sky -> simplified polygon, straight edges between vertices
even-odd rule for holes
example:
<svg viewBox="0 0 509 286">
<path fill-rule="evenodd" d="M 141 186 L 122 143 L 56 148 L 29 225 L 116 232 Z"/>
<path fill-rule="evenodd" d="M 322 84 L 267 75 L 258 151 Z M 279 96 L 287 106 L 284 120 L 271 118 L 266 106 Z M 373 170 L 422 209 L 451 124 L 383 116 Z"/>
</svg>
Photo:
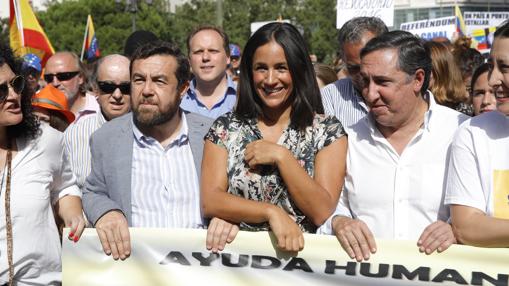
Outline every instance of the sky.
<svg viewBox="0 0 509 286">
<path fill-rule="evenodd" d="M 8 18 L 9 16 L 9 4 L 10 0 L 0 0 L 0 18 Z M 44 0 L 31 0 L 29 1 L 33 3 L 33 7 L 37 10 L 39 10 L 43 8 L 43 4 Z"/>
</svg>

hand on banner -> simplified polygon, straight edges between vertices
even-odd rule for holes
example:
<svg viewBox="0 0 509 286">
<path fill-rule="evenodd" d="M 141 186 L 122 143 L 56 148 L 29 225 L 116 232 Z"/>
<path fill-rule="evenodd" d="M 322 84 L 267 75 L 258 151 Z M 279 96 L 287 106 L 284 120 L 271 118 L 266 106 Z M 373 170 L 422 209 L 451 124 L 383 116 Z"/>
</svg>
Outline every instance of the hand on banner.
<svg viewBox="0 0 509 286">
<path fill-rule="evenodd" d="M 259 165 L 266 165 L 277 166 L 277 163 L 281 158 L 285 151 L 290 151 L 284 147 L 279 145 L 262 139 L 249 143 L 246 147 L 244 155 L 244 158 L 250 168 L 254 169 Z"/>
<path fill-rule="evenodd" d="M 124 215 L 119 210 L 114 210 L 106 213 L 98 220 L 95 226 L 104 251 L 106 255 L 112 255 L 113 259 L 118 260 L 119 258 L 123 260 L 129 256 L 131 251 L 129 230 L 127 221 Z"/>
<path fill-rule="evenodd" d="M 276 237 L 277 241 L 277 246 L 281 249 L 285 251 L 290 251 L 294 252 L 302 250 L 304 247 L 304 239 L 303 234 L 301 230 L 294 220 L 281 208 L 277 206 L 272 206 L 268 208 L 268 221 L 270 225 L 272 231 Z"/>
<path fill-rule="evenodd" d="M 238 225 L 230 223 L 224 220 L 214 217 L 210 222 L 207 232 L 206 244 L 206 248 L 214 253 L 224 250 L 225 243 L 230 243 L 234 240 L 236 236 L 239 231 Z"/>
<path fill-rule="evenodd" d="M 70 229 L 68 239 L 77 242 L 81 236 L 84 229 L 86 225 L 86 221 L 81 212 L 78 214 L 73 216 L 69 218 L 64 221 L 65 225 L 65 227 L 69 227 Z"/>
<path fill-rule="evenodd" d="M 420 252 L 424 252 L 429 255 L 430 254 L 437 250 L 437 252 L 442 252 L 449 248 L 453 244 L 457 243 L 456 239 L 453 232 L 451 225 L 445 222 L 439 220 L 427 226 L 421 235 L 419 239 L 417 244 Z"/>
<path fill-rule="evenodd" d="M 370 258 L 370 254 L 376 252 L 376 243 L 373 235 L 366 224 L 360 220 L 342 216 L 335 216 L 332 221 L 332 226 L 333 232 L 336 236 L 342 247 L 352 259 L 356 259 L 359 263 L 363 260 L 367 260 Z"/>
<path fill-rule="evenodd" d="M 63 197 L 58 200 L 55 206 L 55 210 L 57 213 L 59 218 L 61 218 L 63 223 L 65 227 L 69 227 L 70 231 L 68 237 L 69 240 L 76 242 L 79 240 L 85 227 L 87 223 L 84 217 L 82 208 L 81 197 L 72 195 L 68 195 Z"/>
</svg>

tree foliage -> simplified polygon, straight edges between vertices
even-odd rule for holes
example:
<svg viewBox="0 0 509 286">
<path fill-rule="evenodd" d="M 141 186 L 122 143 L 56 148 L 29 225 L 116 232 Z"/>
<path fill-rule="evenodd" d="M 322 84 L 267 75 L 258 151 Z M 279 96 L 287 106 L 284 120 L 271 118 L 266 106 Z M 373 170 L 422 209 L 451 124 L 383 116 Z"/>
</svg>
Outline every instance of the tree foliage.
<svg viewBox="0 0 509 286">
<path fill-rule="evenodd" d="M 118 4 L 113 0 L 49 0 L 46 11 L 37 12 L 37 16 L 47 35 L 56 50 L 70 50 L 79 54 L 82 48 L 87 16 L 91 14 L 93 19 L 100 50 L 103 55 L 114 53 L 122 53 L 124 41 L 132 31 L 132 16 L 136 16 L 136 28 L 152 31 L 162 39 L 176 42 L 182 49 L 186 50 L 186 40 L 188 33 L 198 26 L 203 24 L 216 25 L 217 21 L 217 0 L 190 0 L 177 7 L 174 13 L 168 12 L 168 0 L 154 0 L 152 5 L 147 5 L 144 0 L 138 0 L 138 9 L 136 14 L 129 12 L 123 0 Z M 275 20 L 280 17 L 290 20 L 303 34 L 310 52 L 316 54 L 319 60 L 330 63 L 336 51 L 337 30 L 335 26 L 335 0 L 246 0 L 242 1 L 234 0 L 223 0 L 222 5 L 223 28 L 230 38 L 231 42 L 243 47 L 250 35 L 250 24 L 254 22 Z M 8 28 L 3 24 L 0 39 L 8 34 Z"/>
</svg>

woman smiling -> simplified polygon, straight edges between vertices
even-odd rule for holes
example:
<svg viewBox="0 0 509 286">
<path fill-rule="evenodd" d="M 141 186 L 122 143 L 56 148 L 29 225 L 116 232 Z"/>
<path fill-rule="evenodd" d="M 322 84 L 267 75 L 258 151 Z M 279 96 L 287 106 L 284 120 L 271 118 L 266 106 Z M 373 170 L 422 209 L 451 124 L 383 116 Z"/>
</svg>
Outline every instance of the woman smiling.
<svg viewBox="0 0 509 286">
<path fill-rule="evenodd" d="M 201 179 L 202 207 L 204 215 L 212 218 L 207 239 L 207 247 L 214 251 L 221 250 L 227 240 L 231 241 L 234 236 L 226 237 L 220 233 L 235 233 L 230 222 L 237 224 L 244 230 L 271 230 L 276 237 L 278 247 L 284 250 L 297 251 L 304 247 L 303 232 L 314 232 L 333 212 L 339 198 L 345 172 L 345 160 L 347 144 L 342 124 L 334 117 L 323 115 L 323 108 L 315 74 L 302 37 L 292 25 L 284 23 L 271 23 L 260 28 L 247 42 L 241 63 L 237 105 L 234 111 L 217 119 L 206 136 Z"/>
</svg>

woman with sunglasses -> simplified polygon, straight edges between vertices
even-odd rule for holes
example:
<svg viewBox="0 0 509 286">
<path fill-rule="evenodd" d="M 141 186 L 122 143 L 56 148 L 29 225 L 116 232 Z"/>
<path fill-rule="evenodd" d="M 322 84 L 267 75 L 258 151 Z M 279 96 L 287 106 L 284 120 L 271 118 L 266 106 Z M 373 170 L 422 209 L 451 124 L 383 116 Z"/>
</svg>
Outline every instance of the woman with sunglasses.
<svg viewBox="0 0 509 286">
<path fill-rule="evenodd" d="M 494 39 L 490 54 L 488 82 L 490 86 L 495 92 L 497 111 L 483 113 L 463 123 L 456 135 L 451 146 L 451 153 L 449 163 L 445 203 L 450 205 L 452 226 L 458 241 L 463 244 L 485 247 L 509 247 L 509 20 L 494 32 Z"/>
<path fill-rule="evenodd" d="M 55 212 L 71 230 L 70 238 L 77 242 L 86 223 L 82 215 L 80 191 L 76 186 L 74 177 L 62 148 L 62 134 L 43 123 L 39 123 L 32 113 L 31 104 L 32 90 L 26 85 L 23 77 L 19 74 L 21 70 L 21 62 L 16 59 L 9 47 L 0 43 L 0 284 L 33 285 L 51 285 L 61 283 L 61 245 L 54 216 Z"/>
<path fill-rule="evenodd" d="M 240 79 L 238 87 L 238 101 L 234 112 L 218 118 L 211 128 L 205 139 L 201 181 L 202 207 L 205 217 L 216 217 L 225 221 L 211 220 L 206 246 L 214 251 L 222 250 L 227 237 L 215 234 L 230 233 L 231 224 L 224 221 L 239 224 L 241 230 L 273 230 L 279 249 L 290 251 L 300 251 L 304 246 L 303 232 L 312 233 L 332 214 L 338 201 L 345 173 L 346 139 L 342 124 L 334 117 L 324 115 L 320 94 L 313 67 L 304 40 L 295 27 L 286 23 L 271 23 L 260 28 L 247 42 L 240 66 Z"/>
</svg>

